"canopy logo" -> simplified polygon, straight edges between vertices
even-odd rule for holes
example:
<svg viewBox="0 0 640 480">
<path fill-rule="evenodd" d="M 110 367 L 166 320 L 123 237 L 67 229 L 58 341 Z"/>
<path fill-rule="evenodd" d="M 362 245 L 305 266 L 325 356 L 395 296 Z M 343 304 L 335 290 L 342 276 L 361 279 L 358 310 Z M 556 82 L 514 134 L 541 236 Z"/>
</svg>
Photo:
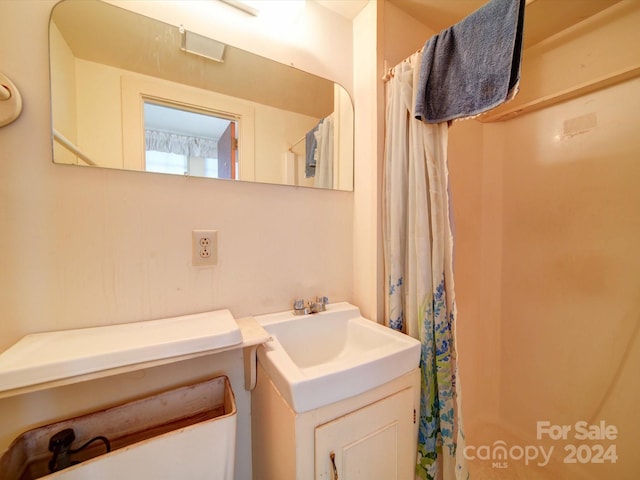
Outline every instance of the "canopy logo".
<svg viewBox="0 0 640 480">
<path fill-rule="evenodd" d="M 491 445 L 485 445 L 477 447 L 468 445 L 464 449 L 463 453 L 466 459 L 471 460 L 491 460 L 493 468 L 508 468 L 508 460 L 514 460 L 519 461 L 524 459 L 524 464 L 527 465 L 537 460 L 536 464 L 539 466 L 544 466 L 548 464 L 554 449 L 553 445 L 546 450 L 543 446 L 528 445 L 524 446 L 516 445 L 509 447 L 506 442 L 502 440 L 498 440 Z"/>
<path fill-rule="evenodd" d="M 594 464 L 611 463 L 616 463 L 618 458 L 615 443 L 593 443 L 597 442 L 610 442 L 617 439 L 618 433 L 617 427 L 613 425 L 607 425 L 604 420 L 596 424 L 590 424 L 585 421 L 578 421 L 571 425 L 561 424 L 553 424 L 547 420 L 536 422 L 536 439 L 545 441 L 547 445 L 509 445 L 503 440 L 498 440 L 489 445 L 476 446 L 468 445 L 464 448 L 463 455 L 468 460 L 475 460 L 492 461 L 492 468 L 508 468 L 510 461 L 522 462 L 526 465 L 546 466 L 551 460 L 558 446 L 558 456 L 562 455 L 562 463 L 590 463 Z M 562 441 L 563 445 L 549 445 L 549 441 L 558 442 Z M 572 443 L 576 441 L 581 442 L 587 441 L 590 443 Z"/>
</svg>

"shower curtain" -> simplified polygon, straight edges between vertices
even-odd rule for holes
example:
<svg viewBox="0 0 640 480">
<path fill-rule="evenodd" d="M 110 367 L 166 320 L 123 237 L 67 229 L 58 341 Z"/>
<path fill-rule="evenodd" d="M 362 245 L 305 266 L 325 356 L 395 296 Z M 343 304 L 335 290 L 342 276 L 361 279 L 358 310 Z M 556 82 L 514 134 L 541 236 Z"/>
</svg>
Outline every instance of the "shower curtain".
<svg viewBox="0 0 640 480">
<path fill-rule="evenodd" d="M 416 479 L 468 479 L 468 471 L 464 451 L 464 439 L 460 406 L 460 386 L 456 379 L 455 331 L 454 324 L 456 316 L 452 261 L 453 243 L 449 211 L 447 153 L 448 123 L 428 124 L 414 118 L 415 92 L 420 70 L 421 54 L 417 53 L 394 68 L 387 84 L 384 190 L 383 194 L 384 208 L 383 236 L 387 289 L 387 323 L 391 327 L 421 340 L 421 388 Z"/>
</svg>

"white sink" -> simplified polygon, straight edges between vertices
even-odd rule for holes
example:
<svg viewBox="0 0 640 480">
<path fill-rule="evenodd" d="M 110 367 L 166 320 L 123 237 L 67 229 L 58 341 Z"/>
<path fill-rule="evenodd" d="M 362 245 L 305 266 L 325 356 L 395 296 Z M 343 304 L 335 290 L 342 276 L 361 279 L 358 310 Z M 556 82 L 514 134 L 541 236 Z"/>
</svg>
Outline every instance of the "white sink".
<svg viewBox="0 0 640 480">
<path fill-rule="evenodd" d="M 259 316 L 255 318 L 273 338 L 258 348 L 258 360 L 269 375 L 277 388 L 295 412 L 302 413 L 359 394 L 388 382 L 419 367 L 420 343 L 413 338 L 362 317 L 358 308 L 345 302 L 327 305 L 327 311 L 309 315 L 295 316 L 291 311 Z"/>
</svg>

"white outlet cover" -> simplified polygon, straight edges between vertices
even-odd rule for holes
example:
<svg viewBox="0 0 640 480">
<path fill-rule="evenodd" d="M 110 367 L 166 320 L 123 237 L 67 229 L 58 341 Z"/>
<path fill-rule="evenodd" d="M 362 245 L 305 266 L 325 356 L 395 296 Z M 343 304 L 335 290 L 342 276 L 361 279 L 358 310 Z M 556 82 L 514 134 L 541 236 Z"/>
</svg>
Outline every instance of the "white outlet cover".
<svg viewBox="0 0 640 480">
<path fill-rule="evenodd" d="M 192 230 L 192 266 L 213 266 L 217 264 L 217 230 Z"/>
</svg>

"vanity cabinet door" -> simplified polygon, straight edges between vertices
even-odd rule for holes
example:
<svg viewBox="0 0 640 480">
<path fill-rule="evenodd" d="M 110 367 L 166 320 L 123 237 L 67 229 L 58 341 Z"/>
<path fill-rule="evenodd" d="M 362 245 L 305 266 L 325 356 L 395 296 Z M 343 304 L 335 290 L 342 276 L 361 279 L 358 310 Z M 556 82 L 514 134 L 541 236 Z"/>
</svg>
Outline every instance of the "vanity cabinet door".
<svg viewBox="0 0 640 480">
<path fill-rule="evenodd" d="M 315 428 L 315 480 L 408 480 L 413 478 L 416 458 L 416 441 L 413 428 L 414 414 L 413 393 L 410 387 L 381 400 Z"/>
</svg>

